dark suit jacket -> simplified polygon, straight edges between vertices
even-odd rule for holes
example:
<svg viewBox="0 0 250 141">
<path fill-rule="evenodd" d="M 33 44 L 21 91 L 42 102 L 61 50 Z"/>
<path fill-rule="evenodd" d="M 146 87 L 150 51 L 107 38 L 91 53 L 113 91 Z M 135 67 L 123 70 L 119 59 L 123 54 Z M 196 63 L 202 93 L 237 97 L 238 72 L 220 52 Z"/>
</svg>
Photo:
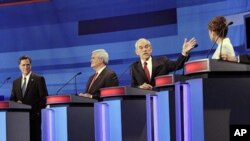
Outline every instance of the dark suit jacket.
<svg viewBox="0 0 250 141">
<path fill-rule="evenodd" d="M 239 56 L 240 62 L 241 63 L 250 64 L 250 55 L 244 54 L 243 54 Z"/>
<path fill-rule="evenodd" d="M 143 84 L 144 83 L 151 84 L 149 85 L 155 86 L 155 77 L 163 75 L 167 75 L 169 72 L 177 70 L 183 67 L 184 63 L 188 60 L 189 57 L 186 57 L 182 55 L 176 60 L 178 61 L 172 61 L 166 57 L 164 56 L 156 58 L 153 58 L 152 56 L 152 72 L 151 79 L 149 82 L 145 74 L 141 63 L 141 60 L 138 61 L 133 63 L 130 67 L 131 79 L 131 86 L 133 87 L 137 87 Z"/>
<path fill-rule="evenodd" d="M 119 84 L 118 78 L 115 72 L 114 72 L 107 67 L 99 74 L 99 75 L 92 85 L 89 91 L 89 92 L 88 91 L 89 87 L 90 84 L 94 76 L 94 75 L 91 76 L 88 81 L 86 85 L 86 89 L 85 92 L 88 93 L 86 92 L 92 94 L 93 98 L 98 99 L 100 98 L 100 88 L 110 87 L 114 86 L 118 86 Z"/>
<path fill-rule="evenodd" d="M 12 91 L 11 95 L 10 100 L 14 101 L 18 101 L 18 100 L 22 101 L 23 104 L 31 105 L 32 109 L 31 110 L 31 118 L 35 118 L 40 116 L 42 107 L 43 108 L 45 108 L 46 96 L 48 96 L 48 92 L 46 86 L 45 80 L 44 77 L 37 74 L 32 73 L 30 76 L 27 86 L 26 91 L 24 96 L 23 98 L 21 87 L 22 77 L 17 78 L 13 83 Z"/>
</svg>

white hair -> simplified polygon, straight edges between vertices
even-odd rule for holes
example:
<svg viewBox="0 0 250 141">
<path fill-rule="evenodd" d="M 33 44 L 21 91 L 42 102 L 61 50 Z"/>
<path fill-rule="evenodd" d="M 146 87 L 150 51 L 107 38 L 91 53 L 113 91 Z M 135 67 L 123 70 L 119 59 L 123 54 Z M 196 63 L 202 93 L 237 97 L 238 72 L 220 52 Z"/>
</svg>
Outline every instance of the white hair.
<svg viewBox="0 0 250 141">
<path fill-rule="evenodd" d="M 135 49 L 137 49 L 138 45 L 139 42 L 142 41 L 146 41 L 151 47 L 151 42 L 145 38 L 141 38 L 137 40 L 135 44 Z"/>
<path fill-rule="evenodd" d="M 102 49 L 99 49 L 92 51 L 92 54 L 95 54 L 93 53 L 97 54 L 97 57 L 103 59 L 104 60 L 104 64 L 107 65 L 109 60 L 109 56 L 107 52 L 105 51 L 107 50 Z"/>
</svg>

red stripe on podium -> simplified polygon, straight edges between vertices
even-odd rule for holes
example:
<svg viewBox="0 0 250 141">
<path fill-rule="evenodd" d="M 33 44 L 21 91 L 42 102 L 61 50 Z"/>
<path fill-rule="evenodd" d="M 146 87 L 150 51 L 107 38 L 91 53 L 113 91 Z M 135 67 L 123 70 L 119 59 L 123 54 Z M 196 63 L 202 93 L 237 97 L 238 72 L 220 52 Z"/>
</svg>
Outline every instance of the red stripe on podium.
<svg viewBox="0 0 250 141">
<path fill-rule="evenodd" d="M 125 87 L 110 87 L 108 88 L 102 88 L 100 91 L 100 93 L 101 97 L 114 96 L 118 96 L 125 95 Z"/>
<path fill-rule="evenodd" d="M 0 108 L 9 108 L 9 102 L 0 102 Z"/>
<path fill-rule="evenodd" d="M 47 105 L 51 104 L 62 103 L 66 103 L 70 102 L 70 96 L 48 96 L 46 99 L 46 103 Z"/>
<path fill-rule="evenodd" d="M 185 73 L 188 74 L 192 73 L 201 72 L 209 71 L 209 69 L 208 60 L 202 60 L 198 61 L 188 62 L 185 64 Z"/>
<path fill-rule="evenodd" d="M 156 86 L 156 87 L 160 86 L 164 86 L 173 85 L 174 84 L 174 80 L 173 75 L 162 75 L 164 76 L 159 76 L 155 78 Z"/>
</svg>

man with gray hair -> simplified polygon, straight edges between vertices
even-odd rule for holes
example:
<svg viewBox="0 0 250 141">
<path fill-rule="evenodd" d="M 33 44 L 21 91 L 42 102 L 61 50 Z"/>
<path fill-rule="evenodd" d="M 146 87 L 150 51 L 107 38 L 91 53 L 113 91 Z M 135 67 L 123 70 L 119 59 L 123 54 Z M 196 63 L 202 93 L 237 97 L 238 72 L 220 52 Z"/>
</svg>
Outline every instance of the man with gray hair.
<svg viewBox="0 0 250 141">
<path fill-rule="evenodd" d="M 103 49 L 97 49 L 92 52 L 91 61 L 91 67 L 95 72 L 89 79 L 86 85 L 85 93 L 80 93 L 79 96 L 82 96 L 90 98 L 99 99 L 100 97 L 100 88 L 110 87 L 114 86 L 118 86 L 119 84 L 118 78 L 115 72 L 109 69 L 107 66 L 109 60 L 109 56 L 107 52 Z"/>
<path fill-rule="evenodd" d="M 156 76 L 165 75 L 172 71 L 182 68 L 185 62 L 189 58 L 189 54 L 188 56 L 190 50 L 195 47 L 196 43 L 196 39 L 194 38 L 193 38 L 188 41 L 185 38 L 183 45 L 181 54 L 177 60 L 178 61 L 173 61 L 164 56 L 158 57 L 159 58 L 152 57 L 152 46 L 149 40 L 148 40 L 144 38 L 141 38 L 135 42 L 135 53 L 140 57 L 139 61 L 137 61 L 132 64 L 130 68 L 131 76 L 131 86 L 143 89 L 147 89 L 152 90 L 155 85 L 155 78 Z"/>
</svg>

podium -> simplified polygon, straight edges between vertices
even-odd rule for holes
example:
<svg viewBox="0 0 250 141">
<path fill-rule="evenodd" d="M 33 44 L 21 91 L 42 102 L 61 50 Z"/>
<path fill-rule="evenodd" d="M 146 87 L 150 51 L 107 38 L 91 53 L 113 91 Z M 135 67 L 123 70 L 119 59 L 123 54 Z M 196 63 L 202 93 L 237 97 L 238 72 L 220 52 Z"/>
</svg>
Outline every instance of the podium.
<svg viewBox="0 0 250 141">
<path fill-rule="evenodd" d="M 26 141 L 30 141 L 30 123 L 29 112 L 31 108 L 31 106 L 14 102 L 12 101 L 0 101 L 0 140 L 3 141 L 21 141 L 19 140 Z"/>
<path fill-rule="evenodd" d="M 223 78 L 228 77 L 232 78 L 233 77 L 237 78 L 242 77 L 249 77 L 250 75 L 250 65 L 242 64 L 234 62 L 222 61 L 223 60 L 205 59 L 199 59 L 201 60 L 197 60 L 186 62 L 185 65 L 185 74 L 193 77 L 193 78 L 197 77 L 195 78 Z"/>
<path fill-rule="evenodd" d="M 176 106 L 175 83 L 178 82 L 184 82 L 189 78 L 188 76 L 176 75 L 171 74 L 169 75 L 165 75 L 159 76 L 155 78 L 156 84 L 155 89 L 158 91 L 156 95 L 152 95 L 153 101 L 152 100 L 153 105 L 157 105 L 155 110 L 153 108 L 154 112 L 153 117 L 157 118 L 159 120 L 154 120 L 154 130 L 156 132 L 159 134 L 156 140 L 165 140 L 176 141 L 176 129 L 180 129 L 176 126 L 176 114 L 181 112 L 180 111 L 176 111 Z M 154 135 L 157 135 L 157 133 L 154 133 Z M 168 133 L 170 134 L 168 136 L 167 132 Z"/>
<path fill-rule="evenodd" d="M 152 130 L 150 126 L 149 128 L 147 123 L 152 121 L 147 120 L 148 114 L 147 116 L 146 97 L 147 94 L 153 94 L 156 92 L 152 91 L 139 89 L 137 88 L 121 86 L 122 87 L 113 87 L 105 88 L 101 89 L 101 96 L 104 100 L 101 102 L 95 103 L 95 110 L 96 136 L 96 141 L 107 141 L 105 140 L 112 141 L 145 141 L 149 138 L 152 133 L 148 134 L 146 133 Z"/>
<path fill-rule="evenodd" d="M 75 141 L 80 139 L 83 141 L 95 141 L 94 126 L 95 128 L 94 121 L 94 104 L 97 100 L 87 98 L 74 95 L 57 95 L 55 96 L 48 96 L 46 99 L 47 104 L 47 108 L 42 110 L 42 141 Z"/>
<path fill-rule="evenodd" d="M 202 59 L 185 63 L 185 74 L 189 75 L 192 79 L 187 80 L 185 83 L 177 83 L 175 87 L 176 89 L 176 94 L 178 101 L 176 101 L 181 114 L 177 115 L 178 126 L 177 135 L 177 141 L 228 141 L 234 139 L 232 132 L 234 126 L 246 125 L 250 125 L 250 114 L 249 110 L 250 106 L 250 94 L 249 96 L 250 73 L 249 75 L 250 65 L 206 59 Z"/>
</svg>

